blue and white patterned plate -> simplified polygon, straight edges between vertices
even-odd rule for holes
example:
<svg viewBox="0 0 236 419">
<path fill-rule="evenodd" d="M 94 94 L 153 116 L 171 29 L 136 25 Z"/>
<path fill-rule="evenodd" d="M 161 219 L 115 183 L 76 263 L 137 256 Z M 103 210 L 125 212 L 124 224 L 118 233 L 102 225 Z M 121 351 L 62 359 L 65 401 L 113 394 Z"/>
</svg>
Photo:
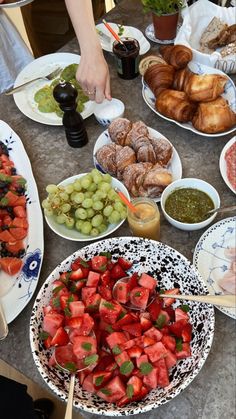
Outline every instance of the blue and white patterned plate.
<svg viewBox="0 0 236 419">
<path fill-rule="evenodd" d="M 225 253 L 225 249 L 236 248 L 236 217 L 229 217 L 218 222 L 211 226 L 201 237 L 196 246 L 193 258 L 193 263 L 200 273 L 204 280 L 211 294 L 220 295 L 224 293 L 218 284 L 218 281 L 221 280 L 226 273 L 230 268 L 232 262 Z M 221 311 L 236 320 L 236 310 L 233 308 L 217 307 Z"/>
<path fill-rule="evenodd" d="M 218 74 L 224 76 L 228 78 L 225 88 L 225 90 L 222 96 L 225 100 L 227 100 L 230 107 L 236 113 L 236 88 L 234 84 L 233 80 L 220 70 L 210 67 L 204 65 L 196 62 L 191 61 L 188 66 L 191 71 L 196 74 Z M 155 108 L 155 97 L 151 90 L 145 83 L 142 78 L 142 85 L 143 83 L 142 92 L 143 98 L 147 105 L 159 116 L 178 125 L 183 128 L 191 131 L 199 135 L 210 137 L 217 137 L 225 135 L 230 133 L 236 130 L 236 125 L 230 129 L 226 131 L 214 134 L 208 134 L 200 131 L 194 128 L 191 122 L 181 123 L 165 116 L 158 112 Z"/>
<path fill-rule="evenodd" d="M 43 256 L 44 243 L 43 240 L 43 220 L 39 200 L 38 192 L 32 171 L 30 162 L 23 145 L 17 134 L 4 122 L 0 120 L 0 140 L 8 147 L 10 158 L 13 161 L 18 174 L 22 175 L 27 181 L 26 200 L 27 198 L 27 214 L 29 225 L 28 235 L 25 240 L 26 250 L 26 254 L 23 259 L 23 266 L 20 272 L 16 276 L 10 276 L 0 271 L 0 296 L 7 323 L 13 321 L 21 312 L 31 299 L 36 288 L 40 272 Z"/>
<path fill-rule="evenodd" d="M 207 294 L 207 287 L 197 271 L 185 257 L 174 249 L 160 242 L 136 237 L 120 237 L 112 238 L 93 243 L 77 251 L 58 265 L 45 281 L 35 300 L 30 323 L 30 340 L 33 357 L 40 374 L 48 386 L 63 400 L 67 399 L 70 380 L 70 376 L 58 369 L 49 367 L 50 350 L 45 350 L 38 336 L 42 331 L 43 307 L 47 305 L 52 295 L 53 281 L 59 277 L 59 273 L 70 269 L 71 263 L 78 257 L 88 260 L 103 251 L 109 251 L 115 261 L 119 256 L 124 257 L 133 262 L 132 272 L 146 272 L 157 278 L 160 288 L 170 289 L 179 286 L 182 294 Z M 95 395 L 83 390 L 80 385 L 78 380 L 76 380 L 73 402 L 76 407 L 88 412 L 106 416 L 117 416 L 137 414 L 150 411 L 171 400 L 189 385 L 202 368 L 211 348 L 214 332 L 214 309 L 212 305 L 193 302 L 188 302 L 190 309 L 190 320 L 193 326 L 193 335 L 191 343 L 192 356 L 178 362 L 170 372 L 170 386 L 153 390 L 143 400 L 121 407 L 106 402 Z M 181 302 L 176 302 L 175 307 L 180 306 Z M 147 413 L 144 418 L 149 418 Z"/>
</svg>

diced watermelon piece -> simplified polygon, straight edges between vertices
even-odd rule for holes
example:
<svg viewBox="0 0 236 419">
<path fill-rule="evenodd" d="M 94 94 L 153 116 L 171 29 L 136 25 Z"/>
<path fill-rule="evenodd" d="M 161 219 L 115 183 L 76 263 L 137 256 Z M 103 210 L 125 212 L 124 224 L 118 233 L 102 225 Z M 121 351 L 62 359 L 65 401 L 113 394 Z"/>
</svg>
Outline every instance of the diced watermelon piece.
<svg viewBox="0 0 236 419">
<path fill-rule="evenodd" d="M 149 388 L 151 389 L 155 389 L 157 386 L 158 380 L 157 382 L 158 373 L 158 369 L 154 367 L 150 373 L 143 376 L 143 384 Z"/>
<path fill-rule="evenodd" d="M 148 357 L 146 354 L 144 354 L 139 357 L 141 358 L 137 358 L 136 362 L 137 364 L 138 369 L 142 363 L 147 363 L 149 362 Z"/>
<path fill-rule="evenodd" d="M 83 316 L 85 308 L 85 306 L 83 302 L 81 301 L 72 301 L 74 302 L 69 302 L 69 309 L 71 314 L 71 318 L 76 317 Z"/>
<path fill-rule="evenodd" d="M 150 319 L 150 313 L 146 312 L 140 314 L 140 322 L 142 330 L 145 331 L 151 328 L 152 327 L 152 323 Z"/>
<path fill-rule="evenodd" d="M 176 308 L 175 311 L 175 320 L 176 322 L 183 319 L 187 321 L 189 320 L 189 316 L 187 312 L 185 312 L 180 308 Z"/>
<path fill-rule="evenodd" d="M 161 387 L 165 387 L 169 385 L 169 377 L 168 370 L 166 364 L 165 359 L 160 359 L 156 365 L 157 365 L 158 372 L 157 377 L 157 384 Z"/>
<path fill-rule="evenodd" d="M 64 322 L 64 316 L 61 314 L 57 313 L 53 312 L 55 313 L 49 313 L 44 316 L 43 323 L 43 330 L 48 333 L 49 333 L 49 335 L 53 337 L 56 333 L 58 329 L 58 328 L 62 326 Z"/>
<path fill-rule="evenodd" d="M 180 351 L 176 351 L 175 354 L 177 358 L 178 359 L 182 359 L 188 357 L 192 356 L 191 355 L 191 351 L 190 344 L 187 342 L 186 342 L 182 344 L 182 349 Z"/>
<path fill-rule="evenodd" d="M 111 278 L 115 280 L 117 280 L 127 276 L 126 273 L 118 263 L 115 263 L 112 268 L 110 272 Z"/>
<path fill-rule="evenodd" d="M 143 347 L 144 348 L 148 346 L 154 345 L 156 342 L 156 340 L 155 339 L 148 336 L 143 335 L 142 337 L 142 341 Z"/>
<path fill-rule="evenodd" d="M 86 285 L 88 287 L 97 287 L 98 283 L 100 279 L 100 273 L 92 271 L 89 271 L 89 272 Z"/>
<path fill-rule="evenodd" d="M 119 354 L 115 356 L 115 360 L 118 365 L 121 366 L 123 363 L 128 361 L 129 362 L 131 361 L 129 356 L 127 352 L 125 351 L 124 351 Z"/>
<path fill-rule="evenodd" d="M 167 348 L 167 353 L 165 359 L 166 365 L 168 370 L 174 366 L 174 364 L 175 366 L 177 362 L 177 358 L 176 356 L 173 352 L 168 349 Z"/>
<path fill-rule="evenodd" d="M 146 307 L 148 302 L 149 296 L 149 290 L 145 288 L 141 287 L 136 287 L 132 289 L 130 293 L 130 301 L 132 305 L 138 308 L 145 310 Z"/>
<path fill-rule="evenodd" d="M 137 337 L 142 335 L 142 331 L 141 324 L 139 323 L 131 323 L 133 324 L 129 324 L 121 326 L 121 328 L 123 331 L 127 331 L 131 335 Z"/>
<path fill-rule="evenodd" d="M 149 337 L 157 341 L 160 341 L 161 340 L 163 335 L 162 334 L 159 330 L 154 327 L 151 327 L 150 329 L 145 332 L 144 331 L 144 335 Z"/>
<path fill-rule="evenodd" d="M 9 230 L 5 230 L 1 232 L 0 233 L 0 241 L 10 243 L 15 242 L 16 240 Z"/>
<path fill-rule="evenodd" d="M 139 395 L 143 384 L 142 379 L 134 375 L 132 375 L 129 379 L 126 385 L 128 389 L 128 386 L 132 386 L 132 390 L 133 396 L 135 396 Z"/>
<path fill-rule="evenodd" d="M 27 229 L 25 228 L 10 226 L 10 232 L 14 238 L 12 241 L 20 240 L 24 239 L 27 235 Z"/>
<path fill-rule="evenodd" d="M 22 240 L 19 240 L 17 241 L 6 243 L 6 246 L 5 246 L 7 250 L 8 251 L 14 254 L 17 254 L 19 251 L 24 249 L 24 244 Z"/>
<path fill-rule="evenodd" d="M 102 298 L 99 307 L 99 311 L 101 318 L 105 321 L 110 324 L 114 324 L 116 322 L 119 315 L 122 310 L 122 306 L 119 305 L 119 304 L 112 300 L 111 301 L 107 301 L 103 299 Z"/>
<path fill-rule="evenodd" d="M 173 352 L 175 352 L 176 345 L 176 341 L 175 338 L 169 335 L 164 335 L 162 338 L 162 342 L 166 348 Z"/>
<path fill-rule="evenodd" d="M 13 210 L 14 213 L 16 217 L 26 219 L 27 216 L 25 206 L 20 206 L 18 205 L 14 207 Z"/>
<path fill-rule="evenodd" d="M 96 389 L 98 389 L 104 387 L 104 383 L 105 384 L 111 379 L 112 375 L 112 371 L 98 371 L 93 373 L 93 384 Z"/>
<path fill-rule="evenodd" d="M 17 227 L 21 228 L 28 229 L 28 222 L 26 218 L 15 217 L 11 223 L 11 227 Z"/>
<path fill-rule="evenodd" d="M 145 348 L 144 349 L 145 354 L 147 354 L 151 362 L 155 362 L 165 357 L 166 355 L 167 350 L 166 349 L 162 342 L 158 342 L 153 345 Z"/>
<path fill-rule="evenodd" d="M 158 284 L 157 280 L 152 277 L 149 275 L 145 273 L 142 273 L 141 277 L 140 277 L 138 282 L 140 286 L 149 289 L 151 291 L 153 291 L 156 287 Z"/>
<path fill-rule="evenodd" d="M 125 336 L 123 332 L 112 332 L 106 339 L 106 340 L 111 350 L 112 349 L 117 345 L 119 346 L 120 345 L 125 344 L 123 343 L 127 342 L 127 338 Z"/>
<path fill-rule="evenodd" d="M 108 301 L 112 300 L 112 293 L 111 289 L 106 286 L 100 285 L 98 287 L 98 293 L 100 294 L 101 298 L 102 298 Z"/>
<path fill-rule="evenodd" d="M 82 359 L 89 355 L 94 354 L 96 353 L 97 349 L 97 345 L 96 338 L 88 336 L 76 336 L 73 340 L 73 351 L 74 353 L 78 359 Z"/>
<path fill-rule="evenodd" d="M 86 308 L 86 310 L 92 313 L 98 311 L 101 299 L 101 298 L 100 294 L 96 293 L 87 298 L 85 302 Z"/>
<path fill-rule="evenodd" d="M 120 281 L 119 284 L 116 285 L 113 291 L 113 295 L 115 299 L 119 302 L 123 304 L 127 303 L 129 299 L 129 284 L 126 282 L 124 282 Z"/>
<path fill-rule="evenodd" d="M 96 292 L 96 287 L 89 287 L 85 286 L 87 287 L 83 287 L 81 291 L 82 301 L 85 302 L 90 296 L 95 294 Z"/>
<path fill-rule="evenodd" d="M 122 381 L 119 376 L 117 376 L 110 381 L 101 389 L 97 392 L 97 395 L 107 401 L 107 402 L 114 403 L 121 399 L 126 393 L 126 389 Z"/>
<path fill-rule="evenodd" d="M 91 373 L 85 377 L 83 382 L 82 385 L 83 390 L 87 391 L 93 394 L 97 391 L 96 390 L 93 383 L 93 373 Z"/>
</svg>

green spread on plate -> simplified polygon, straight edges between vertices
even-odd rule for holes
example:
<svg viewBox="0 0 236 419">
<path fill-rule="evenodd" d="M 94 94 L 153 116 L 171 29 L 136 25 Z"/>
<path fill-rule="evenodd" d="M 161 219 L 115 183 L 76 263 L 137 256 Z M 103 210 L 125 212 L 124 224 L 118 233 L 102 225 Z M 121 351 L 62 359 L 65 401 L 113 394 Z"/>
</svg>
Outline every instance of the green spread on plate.
<svg viewBox="0 0 236 419">
<path fill-rule="evenodd" d="M 47 85 L 37 91 L 34 96 L 34 99 L 38 106 L 38 111 L 45 113 L 50 113 L 55 112 L 59 117 L 63 117 L 63 112 L 60 108 L 58 103 L 56 101 L 53 96 L 53 90 L 56 85 L 61 81 L 59 80 L 64 80 L 71 83 L 76 89 L 78 93 L 76 100 L 77 106 L 76 110 L 81 113 L 84 109 L 84 104 L 90 99 L 86 96 L 81 87 L 76 79 L 76 73 L 78 66 L 78 64 L 73 63 L 64 68 L 61 73 L 59 79 L 58 77 L 53 80 L 50 85 Z"/>
<path fill-rule="evenodd" d="M 214 204 L 211 198 L 204 192 L 200 190 L 192 188 L 179 188 L 172 192 L 167 198 L 165 204 L 165 210 L 168 215 L 174 219 L 181 222 L 188 223 L 196 223 L 201 222 L 210 217 L 210 215 L 204 215 L 208 211 L 214 209 Z"/>
</svg>

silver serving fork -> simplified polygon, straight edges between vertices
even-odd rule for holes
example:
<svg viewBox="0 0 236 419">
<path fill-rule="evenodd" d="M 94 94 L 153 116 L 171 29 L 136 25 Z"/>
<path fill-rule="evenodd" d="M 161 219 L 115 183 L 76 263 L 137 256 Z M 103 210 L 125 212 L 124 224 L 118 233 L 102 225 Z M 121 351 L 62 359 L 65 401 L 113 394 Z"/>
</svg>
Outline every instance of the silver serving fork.
<svg viewBox="0 0 236 419">
<path fill-rule="evenodd" d="M 23 84 L 20 85 L 6 92 L 5 91 L 5 95 L 10 95 L 22 89 L 31 83 L 38 80 L 43 79 L 52 80 L 57 76 L 58 76 L 62 69 L 63 68 L 59 67 L 54 70 L 54 71 L 49 74 L 45 76 L 41 76 L 34 79 L 28 81 Z"/>
</svg>

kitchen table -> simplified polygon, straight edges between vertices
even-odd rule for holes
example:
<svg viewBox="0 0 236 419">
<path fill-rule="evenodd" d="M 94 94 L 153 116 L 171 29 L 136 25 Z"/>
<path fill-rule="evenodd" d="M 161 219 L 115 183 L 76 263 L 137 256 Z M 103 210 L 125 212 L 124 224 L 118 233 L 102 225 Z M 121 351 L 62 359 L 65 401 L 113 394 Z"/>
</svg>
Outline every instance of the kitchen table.
<svg viewBox="0 0 236 419">
<path fill-rule="evenodd" d="M 235 321 L 215 308 L 216 323 L 214 339 L 211 351 L 201 371 L 189 386 L 175 398 L 166 404 L 144 415 L 138 415 L 139 418 L 194 419 L 233 419 L 235 415 L 235 327 Z M 85 120 L 85 124 L 90 142 L 83 148 L 73 149 L 68 146 L 62 126 L 48 126 L 30 120 L 17 109 L 12 96 L 6 96 L 2 94 L 0 98 L 0 118 L 10 125 L 20 137 L 30 159 L 41 201 L 45 196 L 45 186 L 50 183 L 57 183 L 70 176 L 93 169 L 92 151 L 95 141 L 104 129 L 92 116 Z M 222 148 L 233 135 L 214 138 L 197 135 L 157 116 L 151 111 L 142 98 L 141 77 L 128 81 L 118 78 L 115 69 L 114 57 L 108 53 L 104 53 L 110 68 L 112 91 L 113 96 L 121 99 L 125 104 L 125 116 L 133 121 L 141 119 L 149 126 L 163 133 L 177 149 L 183 165 L 183 177 L 198 177 L 211 183 L 218 190 L 223 206 L 234 205 L 235 196 L 223 181 L 219 169 L 219 159 Z M 0 345 L 0 358 L 19 370 L 38 384 L 46 387 L 34 363 L 31 353 L 29 338 L 29 324 L 32 307 L 38 291 L 49 274 L 62 260 L 87 243 L 68 241 L 54 234 L 45 223 L 44 228 L 44 237 L 45 245 L 43 265 L 35 294 L 23 311 L 9 326 L 9 335 Z M 187 232 L 176 229 L 167 222 L 161 214 L 161 241 L 173 247 L 191 260 L 195 246 L 204 230 Z M 107 21 L 120 23 L 137 27 L 144 32 L 150 21 L 150 15 L 142 13 L 141 2 L 134 0 L 127 0 L 119 3 L 107 16 Z M 78 53 L 78 44 L 74 39 L 61 50 L 67 52 Z M 115 233 L 115 236 L 130 235 L 126 221 Z M 150 52 L 156 53 L 159 45 L 152 43 Z M 218 214 L 215 222 L 231 214 Z M 82 412 L 88 418 L 94 418 L 98 416 Z"/>
</svg>

